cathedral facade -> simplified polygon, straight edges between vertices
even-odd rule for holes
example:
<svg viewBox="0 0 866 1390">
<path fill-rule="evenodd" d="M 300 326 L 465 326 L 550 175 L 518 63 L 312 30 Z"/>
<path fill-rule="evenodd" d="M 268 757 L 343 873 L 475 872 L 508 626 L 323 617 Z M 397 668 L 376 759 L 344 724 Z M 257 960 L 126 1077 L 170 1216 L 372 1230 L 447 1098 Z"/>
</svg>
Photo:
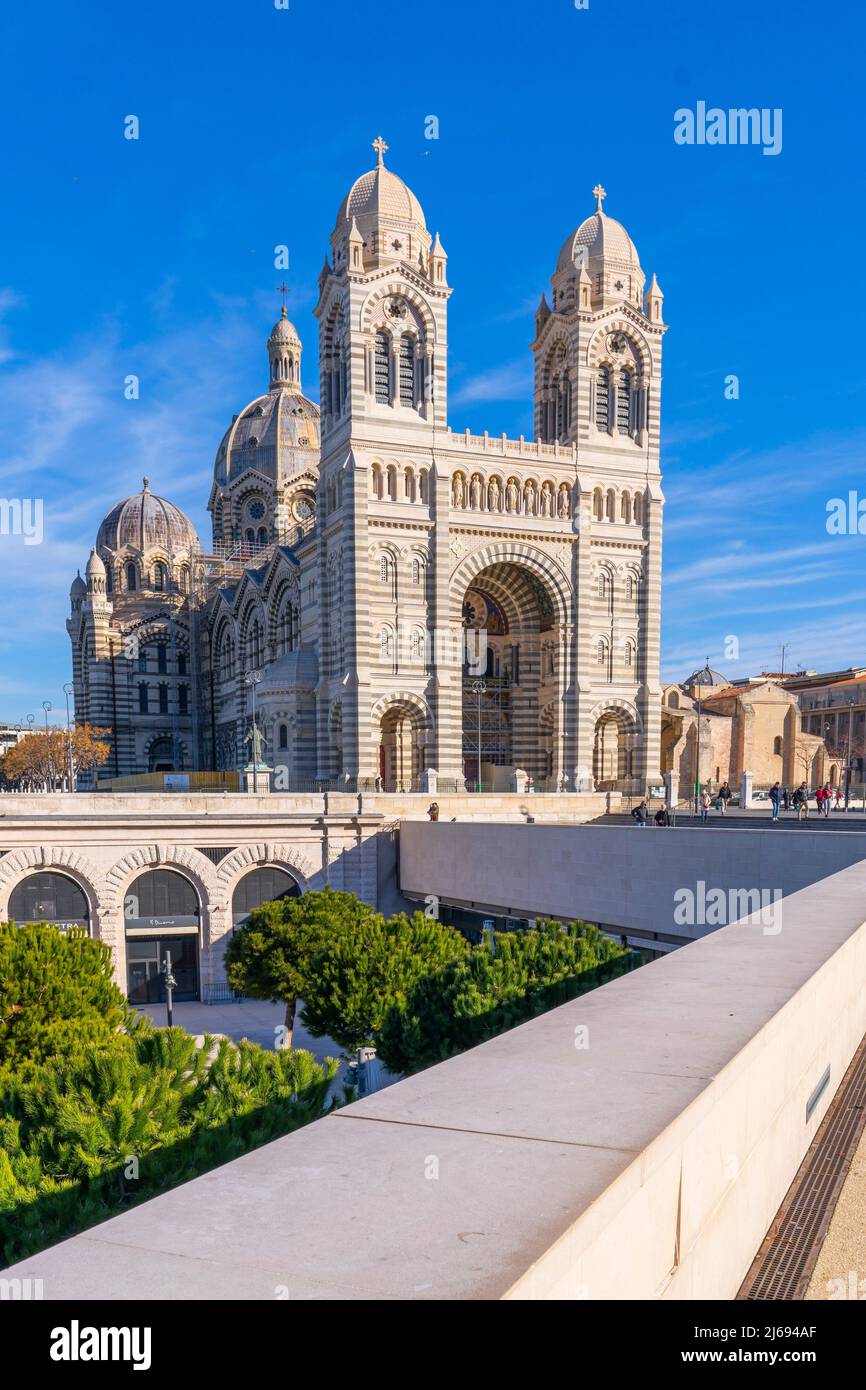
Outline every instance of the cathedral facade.
<svg viewBox="0 0 866 1390">
<path fill-rule="evenodd" d="M 213 536 L 204 548 L 185 514 L 149 487 L 114 507 L 100 527 L 85 573 L 72 583 L 69 628 L 73 651 L 76 719 L 111 728 L 111 754 L 104 775 L 243 769 L 251 760 L 253 714 L 277 788 L 572 790 L 648 785 L 659 779 L 661 718 L 659 643 L 662 506 L 659 458 L 663 298 L 654 277 L 648 287 L 631 237 L 603 211 L 604 189 L 595 189 L 596 209 L 566 240 L 535 317 L 535 439 L 453 432 L 448 426 L 448 275 L 445 248 L 429 233 L 419 200 L 386 165 L 380 138 L 375 167 L 356 180 L 339 209 L 318 284 L 319 407 L 302 395 L 302 344 L 284 309 L 267 342 L 268 391 L 235 416 L 217 451 L 209 506 Z"/>
</svg>

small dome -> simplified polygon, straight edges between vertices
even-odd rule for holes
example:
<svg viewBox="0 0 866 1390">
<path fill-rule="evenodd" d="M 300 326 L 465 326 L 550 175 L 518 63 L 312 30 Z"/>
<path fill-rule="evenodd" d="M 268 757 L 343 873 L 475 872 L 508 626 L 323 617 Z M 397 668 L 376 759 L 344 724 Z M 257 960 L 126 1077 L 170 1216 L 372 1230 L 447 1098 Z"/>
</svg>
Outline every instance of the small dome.
<svg viewBox="0 0 866 1390">
<path fill-rule="evenodd" d="M 378 165 L 355 181 L 339 209 L 331 241 L 336 263 L 345 251 L 344 245 L 350 234 L 360 234 L 365 246 L 365 259 L 374 257 L 380 261 L 408 261 L 417 264 L 420 259 L 425 266 L 430 249 L 431 239 L 420 202 L 403 180 L 384 165 L 385 142 L 380 137 L 372 144 L 378 155 Z"/>
<path fill-rule="evenodd" d="M 70 596 L 74 598 L 79 598 L 85 596 L 87 591 L 87 587 L 85 582 L 81 576 L 79 571 L 74 579 L 70 588 Z"/>
<path fill-rule="evenodd" d="M 106 566 L 95 548 L 91 552 L 86 568 L 86 573 L 88 578 L 97 577 L 104 577 L 106 574 Z"/>
<path fill-rule="evenodd" d="M 144 478 L 142 491 L 117 504 L 106 517 L 99 528 L 96 544 L 99 550 L 119 551 L 127 547 L 143 553 L 155 548 L 177 555 L 181 553 L 199 551 L 200 545 L 196 532 L 189 518 L 175 505 L 150 491 L 149 480 Z"/>
<path fill-rule="evenodd" d="M 559 256 L 557 271 L 566 270 L 580 263 L 585 255 L 591 261 L 604 261 L 618 266 L 640 268 L 640 260 L 633 242 L 623 225 L 599 210 L 585 220 L 565 242 Z"/>
<path fill-rule="evenodd" d="M 695 672 L 683 683 L 686 688 L 693 686 L 706 686 L 725 687 L 730 684 L 730 680 L 714 670 L 707 665 L 703 668 Z"/>
<path fill-rule="evenodd" d="M 295 327 L 288 318 L 285 306 L 283 306 L 281 317 L 274 326 L 268 341 L 269 345 L 301 346 L 299 336 Z"/>
</svg>

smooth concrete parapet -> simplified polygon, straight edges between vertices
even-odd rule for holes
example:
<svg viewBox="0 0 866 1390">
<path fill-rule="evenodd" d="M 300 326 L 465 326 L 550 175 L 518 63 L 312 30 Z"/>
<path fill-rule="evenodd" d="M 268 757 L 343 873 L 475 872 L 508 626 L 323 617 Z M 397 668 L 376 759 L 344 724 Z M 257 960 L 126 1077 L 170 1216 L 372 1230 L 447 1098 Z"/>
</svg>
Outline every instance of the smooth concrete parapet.
<svg viewBox="0 0 866 1390">
<path fill-rule="evenodd" d="M 657 936 L 675 943 L 698 938 L 741 916 L 751 907 L 744 895 L 758 893 L 770 904 L 866 858 L 866 833 L 803 828 L 792 831 L 725 827 L 723 832 L 699 828 L 659 829 L 634 825 L 583 825 L 579 826 L 439 823 L 426 826 L 404 822 L 400 831 L 400 890 L 417 899 L 437 898 L 499 915 L 582 919 L 615 927 L 636 941 Z M 724 896 L 723 912 L 713 911 L 707 898 L 716 889 Z"/>
<path fill-rule="evenodd" d="M 786 898 L 783 929 L 770 935 L 755 921 L 734 924 L 626 976 L 15 1266 L 7 1277 L 40 1278 L 46 1299 L 684 1299 L 733 1298 L 866 1029 L 866 864 L 858 864 Z"/>
</svg>

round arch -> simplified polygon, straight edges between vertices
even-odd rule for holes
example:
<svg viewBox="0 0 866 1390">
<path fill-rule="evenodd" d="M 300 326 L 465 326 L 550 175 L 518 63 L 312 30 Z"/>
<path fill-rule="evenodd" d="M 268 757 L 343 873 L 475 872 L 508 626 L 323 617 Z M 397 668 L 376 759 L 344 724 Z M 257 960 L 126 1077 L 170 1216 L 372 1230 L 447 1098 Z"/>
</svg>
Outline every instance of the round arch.
<svg viewBox="0 0 866 1390">
<path fill-rule="evenodd" d="M 74 882 L 84 895 L 88 905 L 91 933 L 100 935 L 104 910 L 101 891 L 103 879 L 102 873 L 92 861 L 73 851 L 43 847 L 38 849 L 23 849 L 11 852 L 0 858 L 0 921 L 8 920 L 10 899 L 16 887 L 30 875 L 53 871 L 65 875 Z"/>
</svg>

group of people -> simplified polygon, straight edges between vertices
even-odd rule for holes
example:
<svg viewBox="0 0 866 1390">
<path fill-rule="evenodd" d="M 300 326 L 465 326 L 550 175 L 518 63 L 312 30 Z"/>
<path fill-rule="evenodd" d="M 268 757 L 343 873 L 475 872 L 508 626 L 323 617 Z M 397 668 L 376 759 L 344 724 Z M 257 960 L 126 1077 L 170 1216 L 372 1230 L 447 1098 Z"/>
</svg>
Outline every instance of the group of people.
<svg viewBox="0 0 866 1390">
<path fill-rule="evenodd" d="M 796 811 L 798 820 L 806 820 L 809 812 L 809 802 L 812 794 L 804 781 L 791 795 L 787 787 L 781 787 L 778 780 L 770 790 L 772 820 L 776 822 L 782 809 L 786 811 L 792 808 Z M 833 789 L 828 782 L 817 788 L 814 796 L 818 813 L 828 819 L 831 807 L 837 811 L 843 809 L 844 799 L 841 787 Z"/>
</svg>

